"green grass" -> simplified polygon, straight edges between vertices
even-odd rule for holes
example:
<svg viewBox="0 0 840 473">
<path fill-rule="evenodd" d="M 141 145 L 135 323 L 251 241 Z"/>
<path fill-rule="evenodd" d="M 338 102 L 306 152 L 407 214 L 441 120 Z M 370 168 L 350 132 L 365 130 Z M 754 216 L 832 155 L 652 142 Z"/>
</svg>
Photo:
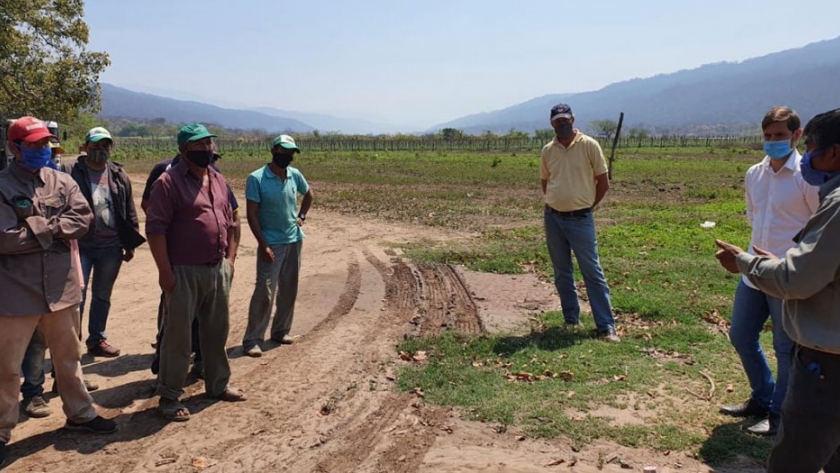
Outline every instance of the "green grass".
<svg viewBox="0 0 840 473">
<path fill-rule="evenodd" d="M 718 404 L 740 402 L 750 394 L 737 357 L 718 324 L 728 319 L 737 278 L 724 272 L 713 257 L 715 237 L 746 246 L 750 232 L 744 215 L 743 174 L 761 155 L 749 149 L 643 149 L 618 151 L 611 190 L 596 214 L 601 261 L 607 276 L 623 342 L 612 346 L 590 338 L 587 333 L 561 334 L 562 316 L 557 313 L 543 314 L 528 334 L 488 334 L 473 338 L 450 333 L 438 338 L 405 341 L 398 349 L 408 351 L 424 350 L 432 354 L 427 363 L 407 366 L 398 379 L 401 390 L 423 389 L 427 403 L 460 406 L 468 416 L 482 421 L 522 427 L 529 435 L 544 437 L 567 436 L 581 446 L 601 438 L 625 445 L 686 452 L 715 465 L 742 455 L 762 461 L 767 456 L 772 441 L 745 436 L 734 422 L 717 414 Z M 390 220 L 474 231 L 478 237 L 465 242 L 407 244 L 406 252 L 414 261 L 460 264 L 475 270 L 509 274 L 532 272 L 548 280 L 552 273 L 543 238 L 538 150 L 531 153 L 349 153 L 303 153 L 296 162 L 317 193 L 314 211 L 326 209 Z M 220 168 L 235 186 L 242 187 L 245 177 L 269 158 L 251 153 L 226 153 Z M 638 421 L 622 424 L 595 413 L 603 406 L 646 414 Z M 119 156 L 130 172 L 147 172 L 156 157 L 140 154 Z M 504 376 L 517 372 L 549 375 L 547 379 L 531 382 L 511 382 Z M 696 398 L 708 395 L 710 384 L 701 371 L 713 378 L 716 388 L 710 401 Z M 771 354 L 770 334 L 763 334 L 762 341 Z M 713 230 L 699 227 L 703 221 L 717 222 Z M 590 314 L 583 315 L 587 328 L 593 328 Z"/>
</svg>

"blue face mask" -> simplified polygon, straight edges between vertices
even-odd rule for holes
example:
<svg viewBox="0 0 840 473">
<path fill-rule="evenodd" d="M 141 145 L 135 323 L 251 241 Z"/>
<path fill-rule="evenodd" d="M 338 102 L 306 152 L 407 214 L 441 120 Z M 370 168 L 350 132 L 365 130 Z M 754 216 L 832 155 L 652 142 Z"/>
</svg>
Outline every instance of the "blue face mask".
<svg viewBox="0 0 840 473">
<path fill-rule="evenodd" d="M 51 162 L 52 156 L 52 151 L 48 146 L 41 149 L 35 149 L 20 147 L 20 150 L 22 154 L 22 160 L 21 164 L 28 169 L 37 171 L 46 166 Z"/>
<path fill-rule="evenodd" d="M 815 186 L 820 186 L 829 180 L 839 175 L 840 175 L 840 171 L 832 172 L 819 171 L 813 168 L 812 163 L 813 158 L 823 154 L 823 151 L 815 151 L 813 152 L 806 152 L 803 156 L 800 167 L 803 178 L 808 184 Z"/>
<path fill-rule="evenodd" d="M 791 154 L 792 150 L 791 146 L 789 141 L 766 141 L 764 144 L 764 151 L 771 159 L 776 160 L 781 160 L 787 158 Z"/>
</svg>

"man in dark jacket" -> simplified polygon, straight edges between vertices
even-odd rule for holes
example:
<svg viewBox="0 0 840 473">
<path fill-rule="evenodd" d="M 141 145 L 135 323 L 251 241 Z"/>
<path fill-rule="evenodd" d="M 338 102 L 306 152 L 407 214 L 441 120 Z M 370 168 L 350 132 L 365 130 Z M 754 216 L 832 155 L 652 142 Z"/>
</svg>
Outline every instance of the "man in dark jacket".
<svg viewBox="0 0 840 473">
<path fill-rule="evenodd" d="M 121 350 L 108 343 L 105 330 L 110 308 L 111 293 L 122 263 L 132 260 L 135 248 L 146 241 L 139 231 L 138 219 L 133 199 L 130 179 L 121 166 L 109 160 L 113 144 L 112 136 L 105 128 L 95 127 L 87 133 L 82 149 L 84 153 L 75 164 L 62 166 L 73 177 L 94 213 L 95 221 L 90 230 L 79 242 L 84 284 L 81 311 L 83 317 L 91 273 L 93 272 L 88 328 L 89 335 L 86 341 L 88 353 L 95 356 L 108 357 L 118 357 Z"/>
</svg>

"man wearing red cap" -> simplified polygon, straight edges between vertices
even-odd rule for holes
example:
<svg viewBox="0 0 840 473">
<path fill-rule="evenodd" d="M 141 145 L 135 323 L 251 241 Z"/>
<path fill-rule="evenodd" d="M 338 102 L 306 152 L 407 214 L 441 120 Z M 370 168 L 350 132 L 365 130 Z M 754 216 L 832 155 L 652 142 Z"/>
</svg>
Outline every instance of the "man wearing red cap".
<svg viewBox="0 0 840 473">
<path fill-rule="evenodd" d="M 116 424 L 97 415 L 92 399 L 85 387 L 82 379 L 80 342 L 77 337 L 80 329 L 79 308 L 81 297 L 78 261 L 71 252 L 71 241 L 86 234 L 92 221 L 92 213 L 77 185 L 69 175 L 55 171 L 47 166 L 51 159 L 50 138 L 55 138 L 42 121 L 32 117 L 23 117 L 10 124 L 7 137 L 9 148 L 15 159 L 9 167 L 0 172 L 0 285 L 5 293 L 16 296 L 0 298 L 0 378 L 0 465 L 6 460 L 6 444 L 18 419 L 18 395 L 20 384 L 20 370 L 25 350 L 37 327 L 43 334 L 51 351 L 57 382 L 62 386 L 60 394 L 67 419 L 65 428 L 100 433 L 110 433 L 116 431 Z"/>
</svg>

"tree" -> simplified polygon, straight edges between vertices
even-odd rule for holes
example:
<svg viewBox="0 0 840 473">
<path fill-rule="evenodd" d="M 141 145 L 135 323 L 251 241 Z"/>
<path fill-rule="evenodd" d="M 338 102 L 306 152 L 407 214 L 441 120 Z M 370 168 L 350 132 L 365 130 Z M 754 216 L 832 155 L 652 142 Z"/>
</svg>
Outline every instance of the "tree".
<svg viewBox="0 0 840 473">
<path fill-rule="evenodd" d="M 464 133 L 462 130 L 453 128 L 445 128 L 439 131 L 440 136 L 443 140 L 452 141 L 450 140 L 460 139 L 464 137 Z"/>
<path fill-rule="evenodd" d="M 599 120 L 595 120 L 589 123 L 589 128 L 599 137 L 603 138 L 607 140 L 611 140 L 615 134 L 618 126 L 616 122 L 612 120 L 608 119 L 601 119 Z"/>
<path fill-rule="evenodd" d="M 520 131 L 515 129 L 516 128 L 510 128 L 506 135 L 504 135 L 505 138 L 510 139 L 525 139 L 529 138 L 529 136 L 527 132 Z"/>
<path fill-rule="evenodd" d="M 555 132 L 553 128 L 546 129 L 535 129 L 534 134 L 534 138 L 539 140 L 545 142 L 551 141 L 555 136 Z"/>
<path fill-rule="evenodd" d="M 86 51 L 88 28 L 83 19 L 84 0 L 4 0 L 0 11 L 0 108 L 0 113 L 10 116 L 33 115 L 39 118 L 66 121 L 78 116 L 82 111 L 97 112 L 100 106 L 99 76 L 110 63 L 107 53 Z"/>
</svg>

